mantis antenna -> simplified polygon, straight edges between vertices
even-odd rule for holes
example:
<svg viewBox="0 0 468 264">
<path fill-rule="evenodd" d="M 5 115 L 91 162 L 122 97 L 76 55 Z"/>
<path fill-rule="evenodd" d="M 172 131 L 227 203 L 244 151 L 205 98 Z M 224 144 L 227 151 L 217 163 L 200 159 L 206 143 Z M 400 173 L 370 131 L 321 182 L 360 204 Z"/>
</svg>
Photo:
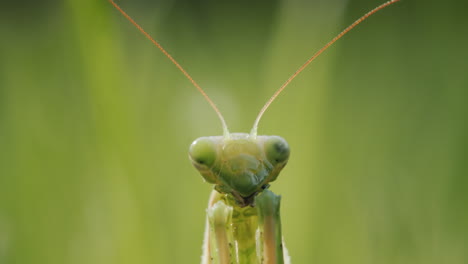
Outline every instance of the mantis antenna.
<svg viewBox="0 0 468 264">
<path fill-rule="evenodd" d="M 336 36 L 324 46 L 319 50 L 311 57 L 293 74 L 283 84 L 273 95 L 266 103 L 260 111 L 255 121 L 252 129 L 250 134 L 251 138 L 255 138 L 257 136 L 257 132 L 258 124 L 265 111 L 278 96 L 292 80 L 296 77 L 314 60 L 334 43 L 343 36 L 356 26 L 378 11 L 401 0 L 391 0 L 375 8 L 364 15 L 358 19 Z"/>
<path fill-rule="evenodd" d="M 261 109 L 255 121 L 250 134 L 251 138 L 255 138 L 257 135 L 258 125 L 261 118 L 271 104 L 293 79 L 297 77 L 308 65 L 333 44 L 352 29 L 372 15 L 378 11 L 401 0 L 391 0 L 373 9 L 358 19 L 336 36 L 319 50 L 294 72 L 272 96 Z M 155 40 L 119 6 L 112 0 L 108 0 L 113 6 L 157 47 L 158 47 L 165 56 L 176 66 L 195 87 L 202 95 L 214 110 L 218 116 L 222 124 L 223 129 L 223 133 L 226 138 L 229 138 L 229 131 L 226 123 L 221 113 L 215 104 L 206 93 L 198 84 L 176 60 Z"/>
<path fill-rule="evenodd" d="M 222 124 L 224 137 L 229 138 L 229 131 L 226 123 L 221 113 L 215 104 L 206 93 L 198 84 L 187 72 L 158 42 L 154 39 L 137 23 L 118 5 L 112 0 L 108 0 L 124 17 L 128 20 L 146 37 L 157 47 L 158 47 L 165 56 L 177 67 L 202 95 L 214 110 L 218 116 Z"/>
</svg>

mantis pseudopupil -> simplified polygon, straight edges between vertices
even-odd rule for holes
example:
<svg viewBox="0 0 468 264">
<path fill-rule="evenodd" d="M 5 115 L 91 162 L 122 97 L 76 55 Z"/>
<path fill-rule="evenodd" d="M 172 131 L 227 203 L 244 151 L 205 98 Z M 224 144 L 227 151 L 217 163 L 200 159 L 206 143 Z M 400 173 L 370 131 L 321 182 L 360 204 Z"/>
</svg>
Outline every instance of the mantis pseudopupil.
<svg viewBox="0 0 468 264">
<path fill-rule="evenodd" d="M 330 46 L 356 26 L 373 14 L 400 0 L 392 0 L 380 5 L 364 15 L 346 28 L 311 57 L 294 73 L 280 87 L 266 103 L 260 111 L 255 121 L 250 133 L 230 133 L 223 117 L 215 104 L 199 85 L 171 55 L 112 0 L 107 0 L 156 46 L 161 50 L 164 54 L 186 77 L 203 96 L 217 114 L 222 125 L 223 136 L 203 137 L 195 140 L 190 147 L 189 154 L 192 163 L 206 181 L 215 186 L 208 203 L 206 229 L 203 249 L 202 264 L 211 263 L 226 264 L 230 263 L 243 264 L 250 264 L 261 263 L 272 264 L 291 263 L 282 239 L 280 217 L 280 197 L 269 190 L 270 183 L 276 179 L 288 160 L 290 151 L 288 143 L 282 138 L 278 136 L 257 136 L 257 130 L 261 117 L 269 106 L 293 79 L 300 73 L 316 58 Z"/>
</svg>

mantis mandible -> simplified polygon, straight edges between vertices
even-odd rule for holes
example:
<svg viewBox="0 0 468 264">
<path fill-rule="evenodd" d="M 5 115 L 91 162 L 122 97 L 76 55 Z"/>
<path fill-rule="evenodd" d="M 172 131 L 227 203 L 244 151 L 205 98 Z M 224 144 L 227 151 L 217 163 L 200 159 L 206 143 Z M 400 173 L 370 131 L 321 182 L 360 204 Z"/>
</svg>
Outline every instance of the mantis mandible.
<svg viewBox="0 0 468 264">
<path fill-rule="evenodd" d="M 208 183 L 214 184 L 214 189 L 211 194 L 208 205 L 206 227 L 203 246 L 202 264 L 254 264 L 258 263 L 273 264 L 290 263 L 290 258 L 284 245 L 281 233 L 280 210 L 280 203 L 281 197 L 269 190 L 270 183 L 275 180 L 289 159 L 290 149 L 287 142 L 279 136 L 257 136 L 257 129 L 261 118 L 268 107 L 294 78 L 298 75 L 316 58 L 330 46 L 360 23 L 378 11 L 398 1 L 392 0 L 382 4 L 365 14 L 345 29 L 314 54 L 295 72 L 286 80 L 261 109 L 250 133 L 230 133 L 223 117 L 215 104 L 206 93 L 178 62 L 155 40 L 112 0 L 108 0 L 115 8 L 156 46 L 160 49 L 169 60 L 178 68 L 203 96 L 216 113 L 221 121 L 223 132 L 223 136 L 202 137 L 195 140 L 191 145 L 189 151 L 190 161 Z"/>
</svg>

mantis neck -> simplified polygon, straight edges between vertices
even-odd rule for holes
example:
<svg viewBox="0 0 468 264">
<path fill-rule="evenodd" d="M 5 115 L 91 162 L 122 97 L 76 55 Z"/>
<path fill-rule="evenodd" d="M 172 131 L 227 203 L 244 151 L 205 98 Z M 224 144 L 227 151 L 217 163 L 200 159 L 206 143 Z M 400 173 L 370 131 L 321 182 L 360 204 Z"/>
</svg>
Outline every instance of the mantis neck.
<svg viewBox="0 0 468 264">
<path fill-rule="evenodd" d="M 210 203 L 211 205 L 208 209 L 208 217 L 210 229 L 209 240 L 210 259 L 213 261 L 203 263 L 230 263 L 241 264 L 245 263 L 256 264 L 264 263 L 273 264 L 283 264 L 284 259 L 279 212 L 279 207 L 280 197 L 268 190 L 264 190 L 262 193 L 255 197 L 255 202 L 253 206 L 240 206 L 230 194 L 221 194 L 215 191 L 212 195 Z"/>
</svg>

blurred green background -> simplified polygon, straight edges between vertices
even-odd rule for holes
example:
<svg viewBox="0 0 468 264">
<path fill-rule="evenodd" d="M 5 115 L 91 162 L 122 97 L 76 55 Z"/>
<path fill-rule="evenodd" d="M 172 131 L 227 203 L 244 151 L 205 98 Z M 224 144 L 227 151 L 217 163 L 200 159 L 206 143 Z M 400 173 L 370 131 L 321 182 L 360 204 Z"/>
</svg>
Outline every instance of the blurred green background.
<svg viewBox="0 0 468 264">
<path fill-rule="evenodd" d="M 0 15 L 0 264 L 46 264 L 199 263 L 206 205 L 211 188 L 192 167 L 187 156 L 188 145 L 197 137 L 222 134 L 219 121 L 209 106 L 179 71 L 105 0 L 2 2 Z M 467 3 L 463 1 L 444 1 L 404 0 L 372 17 L 325 53 L 291 84 L 265 114 L 258 133 L 281 135 L 289 141 L 292 151 L 290 162 L 271 189 L 283 196 L 282 207 L 283 232 L 294 263 L 380 264 L 409 263 L 468 263 L 468 33 Z M 121 0 L 119 4 L 166 48 L 189 72 L 218 104 L 233 132 L 248 132 L 258 111 L 267 99 L 310 55 L 358 17 L 382 2 L 373 0 L 253 1 L 175 0 L 171 1 Z"/>
</svg>

